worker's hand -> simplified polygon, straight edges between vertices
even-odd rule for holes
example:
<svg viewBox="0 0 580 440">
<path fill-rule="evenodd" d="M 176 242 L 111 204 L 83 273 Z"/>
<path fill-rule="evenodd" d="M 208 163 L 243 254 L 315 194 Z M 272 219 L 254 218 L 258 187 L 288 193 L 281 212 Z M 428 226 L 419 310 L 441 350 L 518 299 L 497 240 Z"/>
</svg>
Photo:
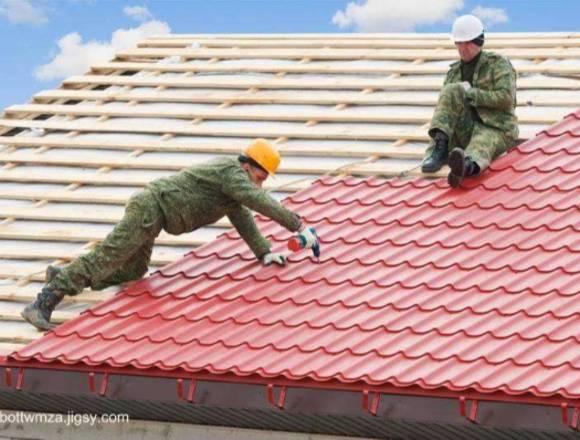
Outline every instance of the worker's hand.
<svg viewBox="0 0 580 440">
<path fill-rule="evenodd" d="M 461 82 L 458 84 L 463 88 L 465 92 L 469 91 L 472 87 L 469 82 L 465 81 Z"/>
<path fill-rule="evenodd" d="M 318 238 L 315 231 L 313 227 L 309 227 L 303 229 L 300 234 L 305 239 L 305 243 L 304 247 L 307 248 L 312 248 L 318 244 Z"/>
<path fill-rule="evenodd" d="M 271 265 L 272 264 L 276 264 L 280 266 L 285 266 L 286 258 L 285 254 L 279 253 L 266 253 L 262 258 L 263 264 L 267 266 Z"/>
</svg>

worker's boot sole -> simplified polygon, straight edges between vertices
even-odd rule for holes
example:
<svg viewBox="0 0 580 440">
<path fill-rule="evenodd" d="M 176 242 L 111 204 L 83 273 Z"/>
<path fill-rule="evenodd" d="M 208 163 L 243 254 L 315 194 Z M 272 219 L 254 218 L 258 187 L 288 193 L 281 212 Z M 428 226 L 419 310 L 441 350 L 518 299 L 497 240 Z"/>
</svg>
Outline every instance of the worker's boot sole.
<svg viewBox="0 0 580 440">
<path fill-rule="evenodd" d="M 22 310 L 21 314 L 22 318 L 38 329 L 42 331 L 46 331 L 54 329 L 56 325 L 49 322 L 43 317 L 40 311 L 34 302 L 29 304 Z"/>
<path fill-rule="evenodd" d="M 449 156 L 448 163 L 450 168 L 450 172 L 447 179 L 449 184 L 452 188 L 456 188 L 460 187 L 461 183 L 465 177 L 466 170 L 465 169 L 465 155 L 462 149 L 457 148 L 452 150 Z"/>
</svg>

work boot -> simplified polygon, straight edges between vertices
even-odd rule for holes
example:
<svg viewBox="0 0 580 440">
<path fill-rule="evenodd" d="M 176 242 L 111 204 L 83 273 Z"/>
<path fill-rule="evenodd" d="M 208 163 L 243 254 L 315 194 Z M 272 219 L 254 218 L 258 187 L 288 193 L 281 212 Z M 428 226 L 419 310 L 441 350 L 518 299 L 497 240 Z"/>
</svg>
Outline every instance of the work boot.
<svg viewBox="0 0 580 440">
<path fill-rule="evenodd" d="M 473 161 L 469 157 L 465 156 L 464 149 L 456 148 L 449 154 L 449 162 L 450 172 L 448 176 L 448 183 L 453 188 L 459 187 L 464 178 L 478 175 L 480 171 L 479 166 Z"/>
<path fill-rule="evenodd" d="M 36 300 L 25 307 L 21 313 L 21 316 L 28 322 L 40 330 L 44 331 L 53 329 L 57 325 L 50 323 L 51 315 L 57 305 L 62 299 L 62 295 L 59 295 L 52 290 L 46 287 L 45 286 L 38 295 Z"/>
<path fill-rule="evenodd" d="M 448 156 L 448 144 L 449 140 L 447 136 L 444 132 L 438 130 L 434 136 L 435 143 L 432 151 L 431 152 L 430 156 L 425 159 L 422 165 L 421 169 L 423 173 L 433 173 L 438 171 L 446 164 Z"/>
</svg>

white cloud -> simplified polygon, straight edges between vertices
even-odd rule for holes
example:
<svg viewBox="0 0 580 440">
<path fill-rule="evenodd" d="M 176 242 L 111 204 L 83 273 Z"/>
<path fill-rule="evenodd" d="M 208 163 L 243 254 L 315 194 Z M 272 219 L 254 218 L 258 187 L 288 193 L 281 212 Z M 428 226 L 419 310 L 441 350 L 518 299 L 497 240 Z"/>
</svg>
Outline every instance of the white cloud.
<svg viewBox="0 0 580 440">
<path fill-rule="evenodd" d="M 412 31 L 418 26 L 453 20 L 455 13 L 463 7 L 464 1 L 460 0 L 362 0 L 358 2 L 350 2 L 344 10 L 337 11 L 331 21 L 341 28 L 348 28 L 353 27 L 362 32 L 405 32 Z"/>
<path fill-rule="evenodd" d="M 59 53 L 48 63 L 37 67 L 34 72 L 34 76 L 39 80 L 46 81 L 65 78 L 72 75 L 82 74 L 88 71 L 92 64 L 108 61 L 114 57 L 115 52 L 133 47 L 140 41 L 152 35 L 170 33 L 170 27 L 164 22 L 153 20 L 142 24 L 135 28 L 117 30 L 113 33 L 109 42 L 91 40 L 85 43 L 78 32 L 69 33 L 58 41 Z"/>
<path fill-rule="evenodd" d="M 496 24 L 508 22 L 508 17 L 504 9 L 498 8 L 489 8 L 483 7 L 478 5 L 477 7 L 473 9 L 471 13 L 476 16 L 480 18 L 484 23 L 486 29 Z"/>
<path fill-rule="evenodd" d="M 134 46 L 140 41 L 145 39 L 150 36 L 160 34 L 167 34 L 171 32 L 171 30 L 168 24 L 164 22 L 154 20 L 143 23 L 136 28 L 124 29 L 117 29 L 112 35 L 111 44 L 116 51 L 120 50 L 124 50 Z"/>
<path fill-rule="evenodd" d="M 39 6 L 35 6 L 28 0 L 0 0 L 0 16 L 2 16 L 12 23 L 18 24 L 22 23 L 27 24 L 33 24 L 40 25 L 48 22 L 48 18 L 46 14 Z"/>
<path fill-rule="evenodd" d="M 154 18 L 146 6 L 128 6 L 123 9 L 124 14 L 129 17 L 138 21 L 144 21 Z"/>
</svg>

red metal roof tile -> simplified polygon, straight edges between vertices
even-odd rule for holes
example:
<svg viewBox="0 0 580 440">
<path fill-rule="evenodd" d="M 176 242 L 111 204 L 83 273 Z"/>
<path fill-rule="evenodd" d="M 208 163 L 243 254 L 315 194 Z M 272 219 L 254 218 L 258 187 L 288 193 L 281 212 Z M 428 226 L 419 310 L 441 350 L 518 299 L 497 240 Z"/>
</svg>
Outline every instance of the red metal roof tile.
<svg viewBox="0 0 580 440">
<path fill-rule="evenodd" d="M 280 377 L 294 382 L 307 378 L 329 387 L 346 383 L 370 386 L 421 387 L 426 393 L 453 392 L 505 393 L 515 399 L 520 395 L 580 399 L 580 207 L 580 110 L 496 161 L 482 177 L 467 181 L 468 190 L 450 190 L 444 180 L 393 180 L 326 177 L 284 202 L 300 213 L 308 224 L 316 227 L 322 239 L 322 258 L 316 262 L 308 251 L 293 254 L 285 268 L 260 266 L 235 231 L 229 232 L 97 306 L 10 356 L 8 360 L 26 365 L 64 365 L 71 370 L 85 366 L 134 367 L 156 374 L 166 370 L 256 377 L 269 381 Z M 291 234 L 261 216 L 258 223 L 277 251 L 284 249 Z"/>
</svg>

